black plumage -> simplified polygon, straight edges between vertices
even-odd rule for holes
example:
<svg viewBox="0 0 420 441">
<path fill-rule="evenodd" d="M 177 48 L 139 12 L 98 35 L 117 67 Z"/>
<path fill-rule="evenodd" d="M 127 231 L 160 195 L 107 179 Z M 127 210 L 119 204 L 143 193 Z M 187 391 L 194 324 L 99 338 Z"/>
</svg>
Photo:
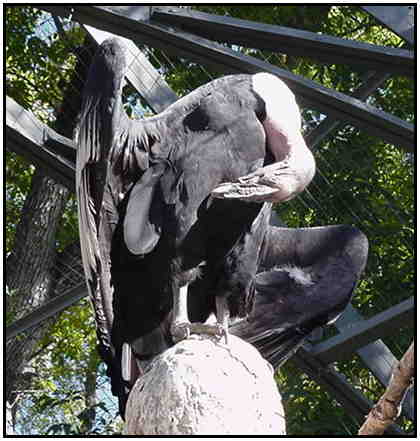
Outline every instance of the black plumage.
<svg viewBox="0 0 420 441">
<path fill-rule="evenodd" d="M 350 301 L 354 290 L 366 263 L 368 251 L 368 241 L 365 235 L 355 227 L 343 225 L 305 228 L 287 228 L 271 226 L 266 230 L 261 250 L 260 265 L 255 279 L 256 289 L 256 301 L 252 312 L 246 320 L 235 323 L 229 331 L 256 346 L 268 361 L 275 367 L 281 366 L 300 346 L 308 335 L 317 328 L 334 322 L 344 310 Z"/>
<path fill-rule="evenodd" d="M 121 96 L 126 65 L 123 45 L 115 38 L 102 43 L 93 61 L 85 89 L 79 126 L 76 182 L 79 207 L 79 225 L 83 263 L 96 318 L 100 352 L 109 369 L 114 394 L 119 396 L 122 416 L 128 391 L 141 372 L 143 364 L 191 332 L 208 332 L 227 336 L 228 319 L 249 316 L 247 320 L 233 325 L 232 331 L 255 343 L 265 356 L 267 332 L 274 329 L 288 330 L 277 349 L 287 358 L 286 340 L 293 348 L 309 330 L 328 321 L 332 312 L 341 311 L 348 301 L 364 263 L 362 258 L 356 263 L 343 257 L 348 244 L 340 245 L 330 251 L 332 262 L 323 253 L 322 239 L 308 232 L 307 247 L 295 252 L 283 238 L 302 233 L 274 230 L 269 223 L 272 202 L 286 201 L 302 191 L 311 180 L 315 171 L 313 158 L 300 133 L 300 116 L 293 95 L 281 80 L 267 74 L 226 76 L 205 85 L 179 100 L 159 115 L 140 121 L 130 120 L 124 112 Z M 297 289 L 286 295 L 282 286 L 294 287 L 273 266 L 285 263 L 307 267 L 320 278 L 334 276 L 330 269 L 335 259 L 352 282 L 341 286 L 338 280 L 333 295 L 317 290 L 302 312 L 284 308 L 277 314 L 262 312 L 272 303 L 293 304 Z M 270 353 L 276 352 L 277 330 L 270 342 Z M 214 312 L 218 324 L 202 324 Z"/>
</svg>

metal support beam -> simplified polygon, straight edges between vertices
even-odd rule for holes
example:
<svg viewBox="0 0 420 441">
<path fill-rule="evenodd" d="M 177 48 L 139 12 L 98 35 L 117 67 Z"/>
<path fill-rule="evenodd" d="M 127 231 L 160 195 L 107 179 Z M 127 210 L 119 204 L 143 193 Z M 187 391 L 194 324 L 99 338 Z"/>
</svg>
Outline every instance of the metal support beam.
<svg viewBox="0 0 420 441">
<path fill-rule="evenodd" d="M 131 39 L 140 43 L 145 43 L 189 59 L 218 68 L 223 72 L 243 72 L 253 73 L 263 71 L 271 72 L 284 80 L 301 100 L 309 107 L 317 109 L 325 114 L 347 122 L 361 128 L 371 135 L 380 137 L 387 142 L 412 150 L 414 141 L 414 130 L 413 125 L 346 95 L 320 85 L 310 80 L 296 75 L 250 56 L 246 56 L 240 53 L 218 44 L 179 30 L 169 29 L 151 22 L 135 21 L 125 14 L 125 10 L 114 7 L 112 11 L 106 6 L 74 6 L 42 5 L 42 8 L 56 14 L 67 15 L 71 8 L 74 19 Z"/>
<path fill-rule="evenodd" d="M 399 362 L 382 340 L 379 339 L 355 351 L 365 365 L 380 382 L 384 387 L 388 386 L 394 366 Z M 336 329 L 345 331 L 349 325 L 364 319 L 354 307 L 350 304 L 334 324 Z M 405 416 L 414 421 L 415 416 L 414 409 L 414 399 L 413 388 L 410 388 L 402 404 L 402 410 Z"/>
<path fill-rule="evenodd" d="M 412 46 L 414 45 L 415 13 L 414 8 L 417 6 L 411 5 L 398 4 L 398 6 L 391 5 L 373 6 L 362 6 L 363 9 L 373 16 L 377 20 L 403 39 Z"/>
<path fill-rule="evenodd" d="M 364 421 L 366 416 L 374 405 L 365 397 L 347 381 L 345 377 L 334 369 L 332 366 L 329 366 L 318 359 L 313 355 L 310 344 L 306 344 L 300 349 L 299 349 L 292 359 L 297 366 L 312 379 L 325 388 L 325 390 L 345 408 L 347 412 L 357 419 L 361 423 Z M 396 424 L 392 424 L 386 431 L 386 435 L 401 435 L 405 433 Z"/>
<path fill-rule="evenodd" d="M 71 152 L 73 147 L 70 141 L 54 132 L 29 112 L 24 109 L 8 96 L 6 99 L 6 148 L 15 152 L 23 156 L 31 162 L 43 168 L 47 169 L 49 175 L 74 192 L 74 175 L 75 171 L 73 162 L 58 154 L 48 147 L 46 142 L 48 138 L 59 139 L 61 147 Z"/>
<path fill-rule="evenodd" d="M 42 306 L 29 313 L 6 328 L 6 341 L 14 337 L 20 333 L 40 324 L 43 321 L 51 317 L 55 314 L 60 312 L 66 308 L 72 305 L 84 297 L 88 294 L 85 283 L 83 283 L 64 294 L 63 294 L 47 302 Z"/>
<path fill-rule="evenodd" d="M 330 134 L 344 126 L 346 123 L 329 116 L 322 121 L 319 125 L 305 136 L 305 140 L 309 148 L 314 149 Z M 363 101 L 377 89 L 386 79 L 390 77 L 390 74 L 370 72 L 367 76 L 366 80 L 359 88 L 355 90 L 352 96 Z"/>
<path fill-rule="evenodd" d="M 346 329 L 341 329 L 341 333 L 333 337 L 314 346 L 312 350 L 313 356 L 325 363 L 331 363 L 335 361 L 344 359 L 352 355 L 358 349 L 378 339 L 386 336 L 403 327 L 414 325 L 414 297 L 411 298 L 376 315 L 372 318 L 351 323 Z"/>
<path fill-rule="evenodd" d="M 412 76 L 414 75 L 414 55 L 413 51 L 388 47 L 383 47 L 357 41 L 344 39 L 297 29 L 261 23 L 224 16 L 200 12 L 188 9 L 169 6 L 153 8 L 152 20 L 172 26 L 176 26 L 186 31 L 210 39 L 247 47 L 307 57 L 333 64 L 341 64 L 361 66 L 368 70 L 374 70 Z"/>
</svg>

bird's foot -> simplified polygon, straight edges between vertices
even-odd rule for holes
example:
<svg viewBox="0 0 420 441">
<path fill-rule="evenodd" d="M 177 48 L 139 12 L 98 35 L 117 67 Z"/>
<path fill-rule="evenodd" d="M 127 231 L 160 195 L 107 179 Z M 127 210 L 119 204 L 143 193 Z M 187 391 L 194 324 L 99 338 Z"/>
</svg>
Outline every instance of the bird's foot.
<svg viewBox="0 0 420 441">
<path fill-rule="evenodd" d="M 213 196 L 220 199 L 236 199 L 249 202 L 260 202 L 271 201 L 272 196 L 276 194 L 278 190 L 266 185 L 258 184 L 243 184 L 234 182 L 236 183 L 224 183 L 215 188 L 212 192 Z"/>
<path fill-rule="evenodd" d="M 187 322 L 176 322 L 171 325 L 171 334 L 174 341 L 176 343 L 185 339 L 188 339 L 191 333 L 191 323 Z"/>
<path fill-rule="evenodd" d="M 171 333 L 174 341 L 177 343 L 182 340 L 187 339 L 194 334 L 206 334 L 214 336 L 221 338 L 224 337 L 225 339 L 225 343 L 228 344 L 228 333 L 226 329 L 221 324 L 217 323 L 215 324 L 199 323 L 181 322 L 183 323 L 176 323 L 172 324 L 171 329 Z"/>
</svg>

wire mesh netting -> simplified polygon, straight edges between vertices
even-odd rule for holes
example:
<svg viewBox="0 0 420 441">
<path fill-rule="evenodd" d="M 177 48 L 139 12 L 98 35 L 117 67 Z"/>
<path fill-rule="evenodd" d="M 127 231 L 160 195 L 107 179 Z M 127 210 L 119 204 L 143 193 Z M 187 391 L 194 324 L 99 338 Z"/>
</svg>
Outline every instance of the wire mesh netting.
<svg viewBox="0 0 420 441">
<path fill-rule="evenodd" d="M 277 208 L 280 219 L 289 226 L 310 226 L 332 224 L 350 224 L 358 227 L 369 237 L 370 253 L 366 274 L 356 292 L 353 303 L 363 318 L 369 318 L 413 296 L 414 282 L 414 185 L 413 158 L 398 147 L 368 137 L 343 121 L 339 129 L 314 146 L 318 174 L 307 190 L 291 202 Z M 48 329 L 35 349 L 10 403 L 10 429 L 19 434 L 113 434 L 121 430 L 121 421 L 117 415 L 117 403 L 111 392 L 103 364 L 91 350 L 94 345 L 94 322 L 88 300 L 82 299 L 70 308 L 27 330 L 8 343 L 8 349 L 17 351 L 19 339 L 23 341 L 32 336 L 36 342 L 42 329 Z M 96 44 L 83 27 L 70 19 L 62 19 L 43 12 L 37 18 L 37 26 L 26 37 L 43 62 L 36 69 L 55 73 L 54 78 L 45 78 L 43 94 L 33 89 L 36 100 L 30 104 L 32 113 L 64 136 L 73 137 L 85 78 Z M 77 212 L 75 198 L 70 193 L 65 197 L 61 223 L 55 240 L 57 253 L 49 287 L 38 287 L 39 295 L 31 297 L 31 303 L 23 304 L 24 300 L 18 300 L 19 307 L 9 308 L 7 324 L 24 316 L 54 297 L 72 292 L 85 283 L 78 242 Z M 201 85 L 224 74 L 209 67 L 149 46 L 141 46 L 140 51 L 164 78 L 177 95 L 181 96 Z M 350 94 L 366 79 L 366 72 L 352 71 L 350 67 L 337 67 L 325 73 L 324 66 L 284 54 L 237 46 L 231 46 L 236 50 L 289 70 L 296 69 L 303 61 L 313 80 Z M 17 170 L 24 170 L 30 179 L 36 169 L 8 151 L 9 160 L 15 163 L 6 176 L 7 224 L 7 250 L 26 248 L 16 230 L 29 188 L 28 180 L 17 183 Z M 351 360 L 337 363 L 337 369 L 345 372 L 350 382 L 375 402 L 384 388 L 355 355 Z M 138 90 L 128 83 L 124 90 L 124 107 L 132 118 L 144 118 L 154 113 Z M 398 360 L 412 340 L 412 328 L 402 328 L 397 337 L 385 337 L 384 341 Z M 303 132 L 307 135 L 328 117 L 316 110 L 302 107 Z M 369 98 L 369 103 L 381 109 L 386 91 L 386 84 Z M 8 95 L 14 96 L 17 73 L 12 67 L 6 73 Z M 340 433 L 353 434 L 358 422 L 342 417 Z M 245 9 L 220 6 L 218 13 L 242 18 Z M 254 18 L 276 24 L 276 14 L 270 19 L 260 11 Z M 326 339 L 336 332 L 331 326 L 320 339 Z M 74 343 L 71 338 L 75 333 L 81 333 Z M 313 382 L 308 385 L 307 391 L 317 387 Z M 286 396 L 293 402 L 293 391 Z M 13 305 L 13 291 L 8 297 Z M 354 29 L 362 24 L 355 20 Z M 65 373 L 66 369 L 73 373 L 68 377 Z M 290 380 L 279 378 L 280 384 Z M 60 58 L 52 59 L 51 52 Z"/>
</svg>

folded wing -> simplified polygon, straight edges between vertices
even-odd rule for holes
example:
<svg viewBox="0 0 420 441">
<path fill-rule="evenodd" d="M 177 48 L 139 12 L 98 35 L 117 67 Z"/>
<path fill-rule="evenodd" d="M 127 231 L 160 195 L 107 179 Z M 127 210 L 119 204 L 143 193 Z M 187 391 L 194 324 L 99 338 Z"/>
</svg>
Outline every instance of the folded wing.
<svg viewBox="0 0 420 441">
<path fill-rule="evenodd" d="M 266 237 L 260 270 L 256 278 L 256 297 L 254 309 L 247 320 L 234 324 L 231 328 L 231 332 L 255 345 L 266 359 L 275 367 L 279 367 L 296 352 L 305 339 L 313 330 L 336 320 L 350 301 L 354 290 L 366 263 L 368 247 L 368 242 L 363 233 L 353 227 L 339 225 L 320 227 L 295 229 L 275 227 L 271 227 Z"/>
</svg>

